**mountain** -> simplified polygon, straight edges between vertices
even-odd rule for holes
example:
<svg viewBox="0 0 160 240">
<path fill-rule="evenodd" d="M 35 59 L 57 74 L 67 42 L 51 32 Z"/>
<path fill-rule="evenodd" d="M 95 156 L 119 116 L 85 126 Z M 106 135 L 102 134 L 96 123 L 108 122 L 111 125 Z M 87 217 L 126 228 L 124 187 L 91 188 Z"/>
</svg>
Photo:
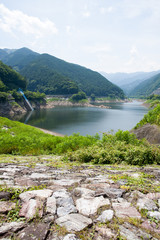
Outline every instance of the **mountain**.
<svg viewBox="0 0 160 240">
<path fill-rule="evenodd" d="M 20 88 L 25 89 L 26 87 L 26 81 L 24 77 L 23 77 L 18 73 L 14 70 L 0 61 L 0 91 L 6 91 Z"/>
<path fill-rule="evenodd" d="M 130 92 L 130 96 L 135 97 L 146 97 L 152 94 L 153 92 L 154 91 L 158 89 L 159 87 L 160 89 L 160 73 L 154 76 L 150 78 L 149 78 L 141 83 L 135 88 Z"/>
<path fill-rule="evenodd" d="M 18 71 L 24 76 L 28 79 L 28 89 L 33 91 L 37 91 L 44 92 L 48 94 L 64 94 L 61 92 L 66 92 L 69 94 L 75 93 L 79 90 L 83 91 L 89 96 L 94 93 L 97 96 L 102 96 L 120 98 L 124 98 L 124 93 L 120 88 L 113 84 L 104 77 L 99 73 L 78 65 L 76 64 L 69 63 L 63 60 L 57 58 L 48 54 L 39 54 L 32 51 L 29 49 L 23 48 L 17 50 L 6 56 L 1 60 L 6 64 L 11 66 Z M 59 92 L 62 88 L 64 91 Z"/>
<path fill-rule="evenodd" d="M 130 96 L 130 92 L 137 86 L 142 82 L 147 79 L 159 73 L 160 73 L 160 69 L 159 71 L 145 72 L 126 73 L 109 73 L 101 72 L 101 74 L 107 78 L 112 82 L 117 85 L 121 88 L 122 88 L 125 93 L 126 94 Z"/>
</svg>

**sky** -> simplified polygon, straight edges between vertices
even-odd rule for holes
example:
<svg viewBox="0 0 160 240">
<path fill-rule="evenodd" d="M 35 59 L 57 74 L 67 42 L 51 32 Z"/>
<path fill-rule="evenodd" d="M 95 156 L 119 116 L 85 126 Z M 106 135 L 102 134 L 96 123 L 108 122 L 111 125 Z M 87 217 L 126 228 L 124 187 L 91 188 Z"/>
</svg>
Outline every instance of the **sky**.
<svg viewBox="0 0 160 240">
<path fill-rule="evenodd" d="M 148 71 L 160 70 L 160 0 L 0 0 L 0 48 L 7 48 L 16 49 L 26 47 L 34 51 L 41 53 L 47 53 L 69 62 L 81 65 L 96 71 L 101 71 L 109 73 L 113 72 L 127 72 Z"/>
</svg>

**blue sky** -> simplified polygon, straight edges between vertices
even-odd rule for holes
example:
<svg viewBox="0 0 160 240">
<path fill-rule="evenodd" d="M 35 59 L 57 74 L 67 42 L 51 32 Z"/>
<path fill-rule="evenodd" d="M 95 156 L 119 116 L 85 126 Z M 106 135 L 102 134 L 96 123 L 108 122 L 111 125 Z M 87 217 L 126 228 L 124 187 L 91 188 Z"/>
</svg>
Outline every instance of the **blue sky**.
<svg viewBox="0 0 160 240">
<path fill-rule="evenodd" d="M 55 56 L 70 62 L 79 64 L 97 71 L 112 72 L 124 72 L 151 71 L 160 69 L 160 0 L 0 0 L 0 48 L 16 48 L 27 47 L 40 53 L 48 53 Z"/>
</svg>

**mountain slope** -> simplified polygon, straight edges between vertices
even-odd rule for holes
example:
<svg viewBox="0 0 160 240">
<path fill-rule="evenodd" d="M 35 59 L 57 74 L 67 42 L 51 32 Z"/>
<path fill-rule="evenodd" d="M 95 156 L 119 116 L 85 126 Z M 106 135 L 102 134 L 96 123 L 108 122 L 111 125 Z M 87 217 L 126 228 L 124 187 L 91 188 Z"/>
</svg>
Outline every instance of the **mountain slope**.
<svg viewBox="0 0 160 240">
<path fill-rule="evenodd" d="M 137 86 L 142 82 L 151 77 L 159 73 L 160 73 L 160 69 L 159 71 L 145 72 L 126 73 L 108 73 L 102 72 L 101 74 L 106 77 L 112 82 L 122 88 L 124 92 L 128 95 L 130 95 L 130 92 Z"/>
<path fill-rule="evenodd" d="M 5 91 L 9 90 L 18 89 L 19 87 L 23 89 L 27 88 L 26 87 L 26 81 L 24 77 L 23 77 L 18 73 L 14 70 L 12 69 L 8 66 L 4 64 L 0 61 L 0 91 Z"/>
<path fill-rule="evenodd" d="M 72 89 L 69 93 L 72 93 L 73 89 L 77 89 L 78 88 L 83 91 L 88 95 L 90 95 L 93 93 L 97 96 L 102 96 L 120 98 L 124 98 L 124 93 L 120 88 L 113 84 L 104 77 L 98 73 L 84 67 L 75 64 L 69 63 L 50 55 L 46 54 L 40 54 L 34 55 L 32 51 L 28 49 L 28 51 L 32 52 L 28 55 L 26 54 L 27 50 L 23 48 L 18 50 L 14 52 L 10 55 L 2 59 L 7 64 L 13 66 L 17 70 L 23 75 L 28 78 L 29 82 L 28 83 L 28 89 L 34 91 L 38 90 L 46 93 L 50 87 L 54 91 L 50 91 L 50 94 L 60 94 L 55 90 L 58 89 L 63 88 L 64 85 L 67 84 L 67 89 L 70 88 Z M 61 84 L 58 88 L 57 84 Z M 37 71 L 37 73 L 34 72 Z"/>
<path fill-rule="evenodd" d="M 155 90 L 160 87 L 160 73 L 146 80 L 141 83 L 135 88 L 131 91 L 130 96 L 135 97 L 143 97 L 143 96 L 145 97 L 150 95 Z"/>
</svg>

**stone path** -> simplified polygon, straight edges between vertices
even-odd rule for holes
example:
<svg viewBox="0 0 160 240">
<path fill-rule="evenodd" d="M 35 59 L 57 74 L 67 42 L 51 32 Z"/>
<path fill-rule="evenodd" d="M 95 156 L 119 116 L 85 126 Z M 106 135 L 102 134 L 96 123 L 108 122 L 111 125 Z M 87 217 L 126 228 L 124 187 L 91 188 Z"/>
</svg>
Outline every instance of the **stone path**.
<svg viewBox="0 0 160 240">
<path fill-rule="evenodd" d="M 16 157 L 7 163 L 7 156 L 0 166 L 0 222 L 0 239 L 6 240 L 10 239 L 23 240 L 66 240 L 91 239 L 95 240 L 118 239 L 136 240 L 145 239 L 160 239 L 160 167 L 146 167 L 142 168 L 123 166 L 68 166 L 59 168 L 49 164 L 54 156 L 37 157 L 37 161 L 33 165 L 32 158 L 26 158 L 25 162 Z"/>
</svg>

